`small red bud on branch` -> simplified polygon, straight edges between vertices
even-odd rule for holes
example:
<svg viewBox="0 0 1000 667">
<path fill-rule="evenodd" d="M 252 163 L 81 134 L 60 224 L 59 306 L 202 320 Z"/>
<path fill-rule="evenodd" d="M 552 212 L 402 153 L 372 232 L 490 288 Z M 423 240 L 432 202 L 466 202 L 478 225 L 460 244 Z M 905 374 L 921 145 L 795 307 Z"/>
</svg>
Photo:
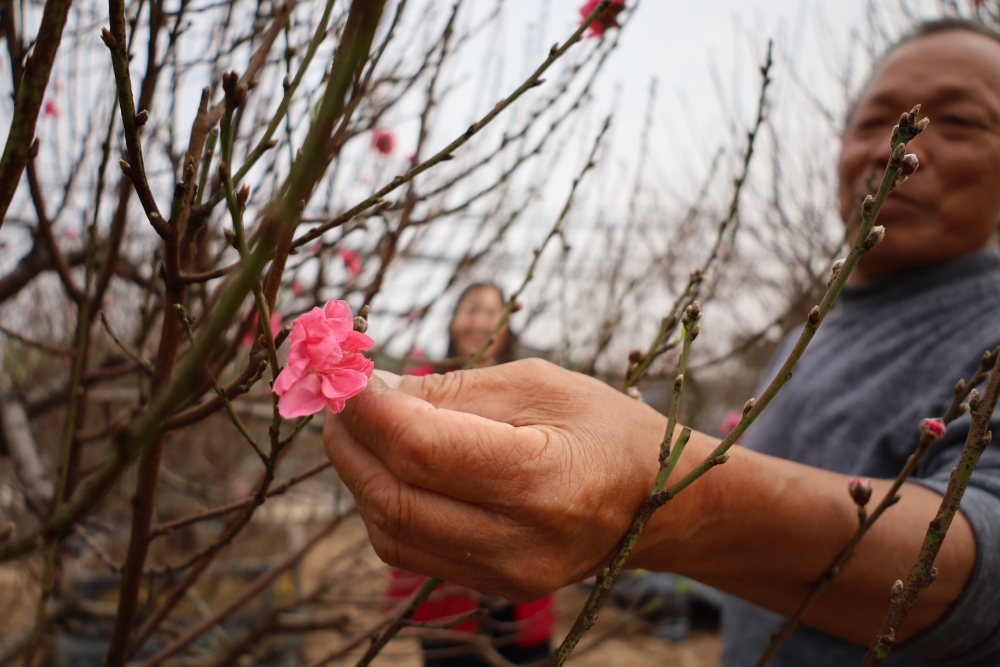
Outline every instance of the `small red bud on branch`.
<svg viewBox="0 0 1000 667">
<path fill-rule="evenodd" d="M 850 496 L 858 507 L 864 507 L 870 500 L 872 493 L 872 488 L 870 480 L 866 478 L 855 477 L 850 480 L 848 488 Z"/>
<path fill-rule="evenodd" d="M 911 154 L 905 154 L 901 162 L 902 173 L 906 176 L 912 175 L 919 167 L 919 160 L 915 154 L 909 153 Z"/>
<path fill-rule="evenodd" d="M 940 419 L 925 419 L 920 422 L 919 428 L 921 435 L 933 435 L 935 439 L 941 438 L 945 431 L 945 425 Z"/>
</svg>

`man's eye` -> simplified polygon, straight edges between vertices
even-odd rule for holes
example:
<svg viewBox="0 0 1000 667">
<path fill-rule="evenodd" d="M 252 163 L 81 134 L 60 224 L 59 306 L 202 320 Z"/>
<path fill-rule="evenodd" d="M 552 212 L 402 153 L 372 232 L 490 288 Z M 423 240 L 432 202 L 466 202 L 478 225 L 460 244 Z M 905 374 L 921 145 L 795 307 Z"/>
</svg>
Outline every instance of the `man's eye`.
<svg viewBox="0 0 1000 667">
<path fill-rule="evenodd" d="M 944 118 L 942 122 L 949 125 L 961 127 L 979 127 L 982 125 L 974 120 L 968 117 L 953 115 L 949 115 Z"/>
<path fill-rule="evenodd" d="M 882 118 L 869 118 L 867 119 L 861 119 L 857 124 L 857 129 L 862 130 L 870 130 L 888 126 L 887 120 Z"/>
</svg>

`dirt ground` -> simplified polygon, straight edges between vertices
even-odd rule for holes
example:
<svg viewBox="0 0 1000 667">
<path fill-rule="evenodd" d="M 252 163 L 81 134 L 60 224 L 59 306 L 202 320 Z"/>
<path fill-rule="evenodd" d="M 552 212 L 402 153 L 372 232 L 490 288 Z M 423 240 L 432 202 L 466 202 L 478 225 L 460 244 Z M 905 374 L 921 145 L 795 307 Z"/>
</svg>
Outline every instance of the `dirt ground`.
<svg viewBox="0 0 1000 667">
<path fill-rule="evenodd" d="M 346 616 L 348 623 L 340 629 L 309 632 L 305 638 L 305 665 L 321 656 L 340 653 L 345 644 L 363 635 L 380 620 L 384 605 L 382 598 L 388 568 L 374 555 L 361 519 L 354 515 L 346 520 L 332 535 L 319 543 L 304 560 L 299 571 L 299 591 L 309 591 L 322 584 L 328 584 L 322 610 Z M 602 611 L 597 622 L 569 661 L 578 667 L 612 667 L 620 665 L 634 667 L 718 667 L 720 646 L 717 632 L 696 629 L 687 640 L 675 644 L 655 636 L 652 624 L 608 604 Z M 37 599 L 37 581 L 23 565 L 14 564 L 0 567 L 0 647 L 5 633 L 25 626 L 31 619 Z M 373 663 L 377 667 L 420 667 L 422 663 L 417 639 L 404 630 Z M 556 637 L 562 639 L 589 593 L 583 587 L 573 586 L 559 591 L 556 598 L 557 618 Z M 363 640 L 359 648 L 345 653 L 327 664 L 333 667 L 352 666 L 368 643 Z M 179 661 L 177 665 L 199 665 L 205 662 L 190 658 Z M 303 535 L 317 529 L 315 524 L 296 527 Z M 245 656 L 240 666 L 257 664 L 250 656 Z"/>
<path fill-rule="evenodd" d="M 655 636 L 651 624 L 608 604 L 602 611 L 597 622 L 568 663 L 580 667 L 654 667 L 718 667 L 720 646 L 717 632 L 695 630 L 687 640 L 675 644 Z M 335 576 L 337 569 L 351 567 L 354 577 L 333 596 L 343 595 L 345 601 L 352 602 L 351 623 L 342 633 L 326 632 L 312 633 L 307 642 L 307 661 L 337 650 L 361 629 L 377 621 L 381 606 L 379 602 L 386 569 L 371 549 L 361 520 L 354 518 L 316 548 L 303 565 L 301 581 L 304 589 L 322 580 L 327 572 Z M 373 665 L 380 667 L 421 667 L 418 641 L 404 633 L 384 649 Z M 560 638 L 565 635 L 586 599 L 587 591 L 574 585 L 559 591 L 556 598 L 557 616 L 556 636 Z M 363 646 L 328 664 L 337 666 L 354 664 L 365 647 Z"/>
</svg>

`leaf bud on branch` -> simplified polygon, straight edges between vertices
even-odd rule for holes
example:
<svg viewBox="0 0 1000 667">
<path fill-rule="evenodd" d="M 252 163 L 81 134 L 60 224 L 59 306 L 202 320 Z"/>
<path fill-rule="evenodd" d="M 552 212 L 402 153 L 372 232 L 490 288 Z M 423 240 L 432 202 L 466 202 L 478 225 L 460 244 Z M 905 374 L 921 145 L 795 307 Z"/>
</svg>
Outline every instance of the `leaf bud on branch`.
<svg viewBox="0 0 1000 667">
<path fill-rule="evenodd" d="M 149 116 L 148 110 L 144 109 L 135 115 L 135 123 L 137 127 L 142 127 L 147 123 Z"/>
<path fill-rule="evenodd" d="M 814 306 L 810 311 L 807 316 L 807 322 L 810 324 L 815 324 L 819 322 L 820 316 L 820 310 L 819 306 Z"/>
<path fill-rule="evenodd" d="M 358 313 L 353 319 L 353 327 L 354 331 L 364 334 L 367 330 L 368 326 L 367 318 L 370 311 L 369 306 L 366 304 L 360 309 Z"/>
<path fill-rule="evenodd" d="M 885 235 L 885 230 L 883 226 L 879 225 L 874 227 L 865 240 L 863 246 L 866 251 L 873 249 L 880 242 L 881 242 Z"/>
<path fill-rule="evenodd" d="M 700 304 L 697 301 L 693 302 L 686 308 L 681 321 L 683 326 L 688 329 L 701 318 Z"/>
<path fill-rule="evenodd" d="M 905 154 L 906 146 L 902 143 L 898 143 L 894 148 L 891 154 L 890 160 L 892 164 L 901 165 Z"/>
<path fill-rule="evenodd" d="M 833 282 L 839 274 L 844 265 L 845 261 L 844 259 L 838 259 L 831 267 L 831 271 L 829 280 L 827 284 L 828 287 L 832 285 Z"/>
<path fill-rule="evenodd" d="M 891 590 L 891 599 L 894 601 L 899 598 L 903 591 L 904 587 L 902 580 L 897 579 L 894 583 Z"/>
<path fill-rule="evenodd" d="M 102 27 L 101 32 L 101 38 L 109 50 L 114 51 L 118 49 L 118 45 L 117 41 L 108 29 Z"/>
<path fill-rule="evenodd" d="M 973 388 L 969 396 L 968 404 L 971 410 L 975 411 L 979 406 L 981 402 L 981 398 L 978 389 Z"/>
<path fill-rule="evenodd" d="M 756 403 L 756 398 L 750 398 L 745 404 L 743 408 L 743 416 L 745 416 L 752 410 Z"/>
<path fill-rule="evenodd" d="M 250 188 L 244 184 L 236 194 L 236 198 L 238 206 L 241 210 L 245 209 L 249 196 L 250 192 Z"/>
</svg>

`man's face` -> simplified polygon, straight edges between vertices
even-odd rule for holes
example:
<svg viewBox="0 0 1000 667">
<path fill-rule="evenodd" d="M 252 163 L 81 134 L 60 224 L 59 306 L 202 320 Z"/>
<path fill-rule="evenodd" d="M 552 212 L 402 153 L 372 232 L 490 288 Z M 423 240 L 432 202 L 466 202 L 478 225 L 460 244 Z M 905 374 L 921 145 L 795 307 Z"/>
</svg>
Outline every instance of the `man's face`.
<svg viewBox="0 0 1000 667">
<path fill-rule="evenodd" d="M 972 32 L 956 30 L 919 38 L 896 49 L 875 72 L 844 133 L 839 168 L 839 197 L 842 219 L 856 222 L 859 199 L 879 186 L 877 180 L 870 191 L 866 187 L 874 170 L 880 178 L 890 153 L 890 133 L 902 113 L 918 103 L 931 122 L 927 130 L 909 145 L 908 151 L 917 154 L 921 168 L 892 193 L 876 222 L 886 227 L 885 239 L 863 258 L 852 277 L 862 281 L 934 265 L 986 246 L 1000 221 L 1000 43 Z"/>
</svg>

